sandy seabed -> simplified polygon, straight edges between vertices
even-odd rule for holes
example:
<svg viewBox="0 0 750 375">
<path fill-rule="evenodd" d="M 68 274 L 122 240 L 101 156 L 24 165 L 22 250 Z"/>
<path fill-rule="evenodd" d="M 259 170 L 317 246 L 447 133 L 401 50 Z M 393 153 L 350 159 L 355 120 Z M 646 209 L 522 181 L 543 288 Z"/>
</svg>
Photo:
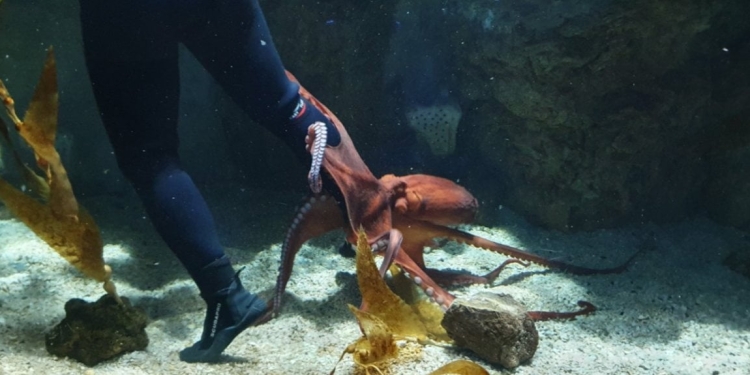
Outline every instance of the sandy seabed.
<svg viewBox="0 0 750 375">
<path fill-rule="evenodd" d="M 596 314 L 571 321 L 537 322 L 541 342 L 533 360 L 512 371 L 515 375 L 570 374 L 750 374 L 750 281 L 721 264 L 730 252 L 750 246 L 748 235 L 697 216 L 676 224 L 650 224 L 570 235 L 541 230 L 525 223 L 506 210 L 490 213 L 504 224 L 498 227 L 464 226 L 464 230 L 548 257 L 590 267 L 607 267 L 621 262 L 638 249 L 646 249 L 629 270 L 619 275 L 575 276 L 535 267 L 510 266 L 491 287 L 473 286 L 452 290 L 458 296 L 489 290 L 511 294 L 530 310 L 575 310 L 577 300 L 588 300 L 598 307 Z M 103 293 L 99 284 L 85 278 L 0 207 L 0 374 L 327 374 L 334 368 L 343 349 L 361 334 L 346 305 L 359 303 L 353 261 L 336 252 L 343 241 L 342 233 L 332 233 L 305 245 L 298 255 L 281 316 L 268 323 L 244 331 L 226 351 L 220 364 L 189 364 L 179 361 L 177 352 L 200 337 L 204 305 L 189 277 L 152 229 L 137 201 L 130 196 L 81 199 L 100 224 L 105 244 L 105 260 L 113 267 L 115 280 L 121 294 L 146 311 L 152 321 L 146 329 L 151 341 L 146 351 L 130 353 L 90 368 L 74 361 L 50 356 L 44 347 L 44 334 L 64 317 L 64 303 L 71 298 L 98 299 Z M 246 268 L 240 275 L 247 289 L 268 294 L 275 283 L 283 235 L 299 200 L 296 193 L 263 191 L 224 186 L 205 190 L 217 220 L 226 250 L 237 266 Z M 502 262 L 505 257 L 475 248 L 449 243 L 426 254 L 429 267 L 463 269 L 483 274 Z M 451 348 L 427 346 L 413 359 L 389 368 L 392 374 L 427 374 L 453 359 L 466 358 L 478 362 L 494 374 L 512 373 L 477 359 L 472 353 Z M 349 356 L 337 365 L 336 375 L 356 373 Z"/>
</svg>

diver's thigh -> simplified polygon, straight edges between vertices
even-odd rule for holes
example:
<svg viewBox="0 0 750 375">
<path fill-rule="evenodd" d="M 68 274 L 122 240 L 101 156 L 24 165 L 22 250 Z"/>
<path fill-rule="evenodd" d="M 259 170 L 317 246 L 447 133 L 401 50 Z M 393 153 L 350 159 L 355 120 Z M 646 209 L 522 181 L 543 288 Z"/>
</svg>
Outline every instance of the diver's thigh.
<svg viewBox="0 0 750 375">
<path fill-rule="evenodd" d="M 234 101 L 255 120 L 263 123 L 275 116 L 279 109 L 286 106 L 297 98 L 297 87 L 288 80 L 282 63 L 274 44 L 265 18 L 257 0 L 205 0 L 207 5 L 202 13 L 203 19 L 188 25 L 181 25 L 180 39 L 219 83 Z"/>
<path fill-rule="evenodd" d="M 167 0 L 136 0 L 124 1 L 80 0 L 80 17 L 84 47 L 87 58 L 122 61 L 127 60 L 145 61 L 159 59 L 169 56 L 171 45 L 176 42 L 174 19 Z"/>
</svg>

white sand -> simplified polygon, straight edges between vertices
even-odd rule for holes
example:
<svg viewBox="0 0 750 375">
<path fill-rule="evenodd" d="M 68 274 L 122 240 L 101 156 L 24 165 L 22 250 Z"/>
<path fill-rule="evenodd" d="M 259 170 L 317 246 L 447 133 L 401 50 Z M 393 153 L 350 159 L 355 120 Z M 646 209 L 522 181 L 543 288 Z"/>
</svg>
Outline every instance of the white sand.
<svg viewBox="0 0 750 375">
<path fill-rule="evenodd" d="M 511 294 L 531 310 L 574 310 L 579 299 L 590 301 L 600 309 L 596 314 L 573 321 L 538 322 L 540 344 L 534 360 L 517 368 L 513 374 L 750 374 L 750 281 L 720 264 L 731 251 L 749 245 L 747 235 L 699 217 L 670 225 L 649 225 L 572 235 L 544 231 L 531 227 L 507 212 L 497 212 L 507 224 L 500 228 L 466 227 L 471 232 L 547 256 L 589 266 L 610 266 L 624 259 L 642 245 L 649 249 L 630 269 L 621 275 L 573 276 L 533 267 L 510 266 L 490 290 Z M 129 354 L 91 368 L 67 359 L 58 359 L 46 353 L 43 334 L 64 317 L 63 303 L 71 298 L 97 299 L 103 292 L 98 284 L 84 278 L 17 221 L 0 214 L 0 374 L 327 374 L 334 366 L 342 350 L 360 335 L 355 321 L 346 308 L 346 303 L 358 303 L 353 261 L 339 256 L 336 250 L 343 240 L 339 232 L 307 244 L 297 257 L 295 271 L 288 288 L 282 315 L 269 323 L 243 332 L 227 350 L 224 363 L 212 365 L 180 363 L 176 353 L 199 337 L 204 308 L 190 279 L 151 229 L 137 202 L 131 197 L 82 200 L 99 221 L 106 244 L 105 257 L 113 267 L 120 292 L 145 309 L 152 320 L 147 330 L 151 341 L 146 351 Z M 281 241 L 298 199 L 294 193 L 254 191 L 225 187 L 207 191 L 229 254 L 245 270 L 241 275 L 248 290 L 270 291 L 275 281 Z M 428 263 L 435 268 L 465 268 L 482 274 L 503 261 L 502 256 L 450 243 L 428 255 Z M 390 370 L 397 374 L 425 374 L 456 358 L 471 358 L 495 374 L 510 372 L 488 365 L 465 351 L 425 346 L 420 357 Z M 353 374 L 352 361 L 347 357 L 337 368 L 337 374 Z M 460 296 L 486 287 L 477 286 L 454 290 Z"/>
</svg>

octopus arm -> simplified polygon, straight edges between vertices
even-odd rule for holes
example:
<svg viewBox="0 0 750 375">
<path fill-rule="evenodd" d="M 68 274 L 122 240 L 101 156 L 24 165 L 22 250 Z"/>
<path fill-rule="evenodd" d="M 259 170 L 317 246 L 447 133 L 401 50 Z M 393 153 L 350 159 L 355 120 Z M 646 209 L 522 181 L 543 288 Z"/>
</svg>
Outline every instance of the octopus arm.
<svg viewBox="0 0 750 375">
<path fill-rule="evenodd" d="M 295 257 L 303 244 L 313 238 L 318 237 L 328 232 L 344 227 L 345 223 L 343 214 L 334 199 L 325 195 L 309 197 L 306 202 L 299 208 L 288 231 L 282 246 L 281 262 L 278 275 L 273 303 L 273 314 L 277 315 L 281 306 L 281 300 L 292 272 Z"/>
<path fill-rule="evenodd" d="M 411 224 L 412 231 L 419 232 L 424 235 L 428 235 L 434 238 L 446 238 L 450 240 L 471 245 L 480 248 L 501 254 L 513 258 L 533 263 L 553 269 L 557 269 L 568 273 L 580 275 L 609 274 L 620 273 L 626 270 L 636 257 L 642 250 L 637 251 L 624 262 L 614 267 L 600 268 L 592 268 L 579 266 L 559 261 L 548 259 L 535 254 L 530 253 L 517 248 L 495 242 L 460 230 L 423 221 Z M 405 238 L 409 238 L 405 233 Z"/>
</svg>

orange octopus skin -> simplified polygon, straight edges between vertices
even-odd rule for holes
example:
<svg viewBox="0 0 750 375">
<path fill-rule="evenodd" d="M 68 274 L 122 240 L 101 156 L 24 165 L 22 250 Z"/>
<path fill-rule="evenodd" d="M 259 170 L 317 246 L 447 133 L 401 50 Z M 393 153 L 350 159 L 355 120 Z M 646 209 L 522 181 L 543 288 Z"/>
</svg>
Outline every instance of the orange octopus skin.
<svg viewBox="0 0 750 375">
<path fill-rule="evenodd" d="M 443 284 L 491 283 L 506 264 L 530 262 L 576 274 L 593 274 L 616 273 L 624 271 L 638 253 L 634 254 L 624 263 L 616 267 L 597 269 L 577 266 L 555 261 L 452 228 L 447 226 L 471 222 L 477 212 L 478 202 L 467 190 L 450 180 L 430 175 L 386 176 L 376 179 L 359 155 L 341 121 L 325 106 L 300 85 L 299 93 L 323 112 L 335 126 L 342 140 L 336 147 L 326 146 L 321 166 L 340 192 L 343 202 L 338 202 L 324 193 L 311 196 L 299 209 L 290 227 L 282 248 L 282 258 L 270 315 L 279 315 L 281 300 L 292 271 L 295 257 L 302 245 L 309 240 L 336 229 L 344 229 L 349 244 L 356 244 L 356 232 L 361 227 L 367 235 L 369 244 L 407 272 L 415 283 L 421 287 L 435 302 L 446 310 L 456 298 L 438 285 L 434 278 L 441 280 Z M 425 268 L 423 256 L 424 246 L 434 246 L 435 238 L 444 238 L 502 254 L 511 258 L 486 275 L 459 274 Z M 297 82 L 293 75 L 287 72 L 290 79 Z M 382 273 L 388 267 L 381 267 Z"/>
<path fill-rule="evenodd" d="M 332 214 L 332 203 L 324 201 L 320 195 L 315 202 L 308 202 L 298 214 L 289 231 L 282 250 L 282 257 L 273 304 L 273 314 L 278 315 L 283 294 L 292 270 L 294 257 L 303 243 L 312 238 L 339 227 L 343 215 L 344 228 L 349 243 L 356 244 L 356 232 L 360 227 L 364 230 L 371 246 L 376 242 L 390 237 L 393 229 L 392 222 L 391 200 L 399 197 L 374 176 L 361 158 L 341 121 L 327 107 L 300 85 L 299 93 L 330 119 L 339 133 L 341 140 L 337 146 L 326 146 L 322 164 L 324 172 L 332 179 L 343 198 L 344 214 Z M 413 280 L 425 289 L 435 290 L 433 300 L 451 302 L 454 298 L 441 288 L 403 251 L 396 249 L 385 249 L 389 253 L 395 253 L 393 261 L 413 276 Z M 288 77 L 293 81 L 299 83 L 291 73 L 287 72 Z M 387 243 L 392 244 L 400 242 L 392 239 Z M 315 137 L 309 137 L 311 143 Z M 397 231 L 394 236 L 401 236 Z"/>
<path fill-rule="evenodd" d="M 444 178 L 422 174 L 409 175 L 398 177 L 391 174 L 381 176 L 380 181 L 391 194 L 392 205 L 395 212 L 417 220 L 421 220 L 443 225 L 454 225 L 473 222 L 478 210 L 478 203 L 475 197 L 464 188 L 450 180 Z"/>
</svg>

